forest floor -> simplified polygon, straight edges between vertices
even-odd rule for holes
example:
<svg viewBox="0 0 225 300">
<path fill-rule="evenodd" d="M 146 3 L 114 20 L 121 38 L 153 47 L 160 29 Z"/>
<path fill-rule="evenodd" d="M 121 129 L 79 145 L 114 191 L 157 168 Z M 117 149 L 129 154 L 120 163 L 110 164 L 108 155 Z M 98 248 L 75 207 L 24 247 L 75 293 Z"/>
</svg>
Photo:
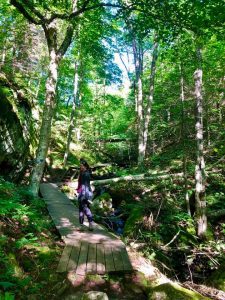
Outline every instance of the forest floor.
<svg viewBox="0 0 225 300">
<path fill-rule="evenodd" d="M 2 280 L 2 293 L 0 296 L 0 300 L 25 299 L 33 300 L 40 299 L 61 299 L 68 300 L 70 299 L 81 300 L 84 294 L 91 291 L 100 291 L 106 293 L 110 300 L 125 299 L 148 299 L 148 294 L 152 286 L 152 282 L 158 282 L 160 285 L 171 281 L 165 276 L 146 259 L 133 249 L 129 247 L 129 253 L 133 266 L 136 271 L 131 274 L 109 274 L 102 276 L 98 275 L 78 276 L 72 272 L 61 274 L 55 272 L 63 249 L 64 245 L 54 227 L 49 230 L 42 230 L 36 237 L 35 242 L 25 245 L 19 249 L 15 246 L 15 242 L 19 240 L 24 236 L 23 227 L 19 223 L 7 218 L 8 219 L 1 219 L 1 230 L 8 239 L 6 252 L 10 262 L 9 268 L 13 267 L 14 273 L 8 282 Z M 208 299 L 218 299 L 223 300 L 223 294 L 214 289 L 202 285 L 201 290 L 202 295 L 212 296 Z M 48 215 L 42 216 L 49 221 Z M 197 284 L 194 290 L 199 290 Z M 190 284 L 187 288 L 193 288 Z"/>
<path fill-rule="evenodd" d="M 169 219 L 170 214 L 174 214 L 174 204 L 167 203 L 160 211 L 164 219 L 158 221 L 155 227 L 147 228 L 146 219 L 141 209 L 142 222 L 138 221 L 136 217 L 140 217 L 139 211 L 140 203 L 139 195 L 143 193 L 143 187 L 129 184 L 129 188 L 123 184 L 112 187 L 108 192 L 121 203 L 125 196 L 127 200 L 127 207 L 129 215 L 128 222 L 124 238 L 127 243 L 132 263 L 136 271 L 132 274 L 109 274 L 102 276 L 97 275 L 84 277 L 77 276 L 72 272 L 61 274 L 55 272 L 64 247 L 63 243 L 50 217 L 43 201 L 39 198 L 34 200 L 23 190 L 12 184 L 2 180 L 0 186 L 3 203 L 1 208 L 0 227 L 0 300 L 25 299 L 35 300 L 40 299 L 82 299 L 83 295 L 89 291 L 101 291 L 107 294 L 110 299 L 156 299 L 149 296 L 155 282 L 160 285 L 164 285 L 173 282 L 168 279 L 176 280 L 170 276 L 164 258 L 169 259 L 169 251 L 160 251 L 164 248 L 159 243 L 159 236 L 157 236 L 157 244 L 154 236 L 157 232 L 162 221 L 167 235 L 172 232 L 173 237 L 173 227 L 169 225 L 174 220 Z M 201 272 L 209 269 L 208 263 L 217 264 L 218 255 L 222 255 L 224 247 L 216 241 L 198 246 L 192 243 L 190 267 L 189 273 L 196 273 L 197 267 Z M 206 285 L 188 280 L 180 280 L 180 284 L 190 290 L 197 291 L 209 299 L 224 300 L 225 294 L 222 290 L 213 288 L 207 281 Z M 160 201 L 159 192 L 155 190 L 153 185 L 152 192 L 157 203 L 149 207 L 149 199 L 146 212 L 150 209 L 156 215 L 159 211 Z M 222 241 L 222 227 L 214 226 L 217 241 Z M 180 261 L 180 268 L 177 264 L 175 272 L 179 273 L 179 268 L 188 269 L 186 265 L 182 266 L 184 262 Z M 161 253 L 161 259 L 150 255 L 158 252 Z M 189 295 L 186 299 L 205 299 L 196 297 Z M 182 227 L 185 222 L 182 214 L 182 221 L 178 220 Z M 165 272 L 159 272 L 158 266 L 163 267 Z M 197 259 L 194 250 L 200 254 Z M 158 184 L 157 188 L 162 189 L 162 185 Z M 183 298 L 169 298 L 179 300 Z M 208 261 L 204 260 L 209 255 Z M 173 191 L 174 185 L 169 191 Z M 141 205 L 147 205 L 143 201 Z M 149 246 L 143 248 L 144 244 Z M 129 203 L 129 198 L 133 204 Z M 161 239 L 160 243 L 165 242 Z"/>
</svg>

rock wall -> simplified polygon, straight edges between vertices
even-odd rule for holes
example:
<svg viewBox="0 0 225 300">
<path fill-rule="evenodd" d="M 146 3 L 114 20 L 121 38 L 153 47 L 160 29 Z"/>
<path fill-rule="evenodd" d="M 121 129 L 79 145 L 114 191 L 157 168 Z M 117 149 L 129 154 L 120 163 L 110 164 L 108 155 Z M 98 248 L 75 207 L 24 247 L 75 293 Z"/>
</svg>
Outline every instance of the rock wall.
<svg viewBox="0 0 225 300">
<path fill-rule="evenodd" d="M 3 176 L 4 178 L 16 181 L 19 180 L 21 174 L 25 170 L 28 159 L 30 155 L 30 150 L 29 148 L 31 136 L 30 134 L 31 120 L 31 110 L 25 101 L 19 101 L 16 99 L 16 95 L 3 78 L 0 78 L 0 176 Z"/>
</svg>

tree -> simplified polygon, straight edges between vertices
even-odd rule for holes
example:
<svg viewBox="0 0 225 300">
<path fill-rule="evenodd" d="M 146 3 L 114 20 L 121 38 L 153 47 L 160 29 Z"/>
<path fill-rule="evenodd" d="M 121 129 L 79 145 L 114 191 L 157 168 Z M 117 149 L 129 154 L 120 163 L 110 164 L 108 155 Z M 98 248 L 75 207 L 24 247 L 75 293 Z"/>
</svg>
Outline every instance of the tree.
<svg viewBox="0 0 225 300">
<path fill-rule="evenodd" d="M 40 25 L 43 28 L 49 52 L 49 68 L 48 77 L 46 83 L 46 93 L 45 102 L 43 110 L 42 121 L 40 132 L 39 141 L 34 168 L 33 169 L 31 179 L 31 190 L 34 195 L 37 195 L 45 164 L 51 133 L 51 127 L 56 101 L 56 87 L 58 75 L 58 71 L 59 63 L 69 47 L 72 41 L 75 28 L 84 12 L 104 6 L 118 6 L 118 5 L 99 3 L 95 4 L 91 0 L 83 1 L 80 5 L 76 1 L 61 3 L 49 1 L 48 3 L 39 0 L 35 6 L 31 1 L 19 0 L 11 0 L 11 4 L 15 6 L 24 17 L 30 22 L 36 25 Z M 66 28 L 64 35 L 59 21 L 63 22 L 63 23 Z M 46 9 L 48 9 L 48 12 L 45 16 Z"/>
<path fill-rule="evenodd" d="M 74 65 L 74 82 L 73 87 L 74 85 L 72 104 L 72 108 L 70 117 L 70 121 L 68 129 L 67 138 L 66 147 L 64 155 L 63 164 L 65 168 L 67 161 L 70 150 L 70 145 L 72 137 L 72 131 L 74 127 L 74 121 L 76 106 L 78 101 L 79 95 L 79 77 L 78 72 L 79 62 L 79 58 L 78 58 Z"/>
<path fill-rule="evenodd" d="M 197 232 L 198 236 L 202 238 L 205 236 L 207 228 L 206 206 L 205 191 L 205 166 L 203 150 L 204 150 L 203 127 L 203 106 L 202 83 L 202 77 L 203 73 L 202 68 L 202 60 L 201 49 L 198 45 L 197 50 L 197 57 L 198 67 L 194 73 L 195 88 L 196 108 L 196 137 L 197 145 L 196 149 L 197 151 L 197 155 L 195 171 L 195 180 L 196 184 L 195 191 L 196 210 Z"/>
</svg>

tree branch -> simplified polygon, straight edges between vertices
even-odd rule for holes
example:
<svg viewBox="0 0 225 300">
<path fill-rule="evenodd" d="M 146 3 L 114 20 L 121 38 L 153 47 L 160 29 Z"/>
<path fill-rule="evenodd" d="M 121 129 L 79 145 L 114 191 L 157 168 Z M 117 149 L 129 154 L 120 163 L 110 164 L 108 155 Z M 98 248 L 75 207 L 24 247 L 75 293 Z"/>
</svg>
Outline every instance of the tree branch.
<svg viewBox="0 0 225 300">
<path fill-rule="evenodd" d="M 23 5 L 16 0 L 10 0 L 10 2 L 13 6 L 17 8 L 20 13 L 23 14 L 23 15 L 26 19 L 32 23 L 36 24 L 37 25 L 42 25 L 44 21 L 44 17 L 35 9 L 31 8 L 26 4 L 36 15 L 39 19 L 40 20 L 37 20 L 25 9 Z M 42 16 L 42 18 L 39 17 Z"/>
<path fill-rule="evenodd" d="M 69 19 L 73 19 L 72 18 L 77 16 L 87 11 L 92 10 L 97 8 L 106 7 L 121 8 L 121 9 L 124 8 L 123 6 L 114 4 L 106 3 L 99 3 L 101 4 L 97 4 L 92 6 L 86 7 L 88 6 L 82 6 L 82 8 L 76 11 L 71 14 L 70 13 Z M 88 2 L 90 1 L 85 1 Z"/>
<path fill-rule="evenodd" d="M 43 23 L 47 22 L 46 21 L 45 17 L 32 5 L 28 2 L 30 1 L 26 1 L 25 5 L 29 8 L 31 12 L 33 12 L 42 22 Z"/>
<path fill-rule="evenodd" d="M 86 0 L 83 4 L 81 8 L 75 11 L 74 11 L 70 14 L 62 14 L 54 13 L 50 18 L 46 20 L 48 22 L 46 23 L 51 23 L 53 20 L 57 18 L 67 20 L 71 20 L 76 17 L 87 11 L 92 10 L 97 8 L 106 7 L 111 7 L 124 9 L 125 7 L 125 6 L 113 4 L 107 3 L 102 3 L 94 5 L 87 7 L 90 1 L 91 0 Z"/>
<path fill-rule="evenodd" d="M 71 24 L 69 24 L 67 28 L 67 29 L 64 40 L 63 41 L 57 52 L 57 56 L 59 56 L 59 58 L 63 56 L 67 50 L 71 43 L 73 36 L 74 30 L 74 26 Z"/>
</svg>

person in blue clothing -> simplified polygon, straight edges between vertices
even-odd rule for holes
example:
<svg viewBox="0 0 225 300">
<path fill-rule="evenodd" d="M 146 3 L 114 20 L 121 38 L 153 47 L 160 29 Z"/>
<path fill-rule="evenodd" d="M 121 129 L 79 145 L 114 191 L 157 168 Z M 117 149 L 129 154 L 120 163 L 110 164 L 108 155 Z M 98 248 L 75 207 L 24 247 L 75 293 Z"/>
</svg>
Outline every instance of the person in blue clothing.
<svg viewBox="0 0 225 300">
<path fill-rule="evenodd" d="M 84 218 L 85 214 L 86 215 L 89 223 L 89 230 L 93 231 L 93 218 L 92 213 L 90 209 L 90 205 L 93 195 L 90 184 L 90 169 L 88 164 L 85 160 L 81 160 L 80 167 L 80 173 L 78 179 L 78 186 L 77 190 L 78 194 L 79 216 L 79 221 L 81 226 L 83 226 Z"/>
</svg>

